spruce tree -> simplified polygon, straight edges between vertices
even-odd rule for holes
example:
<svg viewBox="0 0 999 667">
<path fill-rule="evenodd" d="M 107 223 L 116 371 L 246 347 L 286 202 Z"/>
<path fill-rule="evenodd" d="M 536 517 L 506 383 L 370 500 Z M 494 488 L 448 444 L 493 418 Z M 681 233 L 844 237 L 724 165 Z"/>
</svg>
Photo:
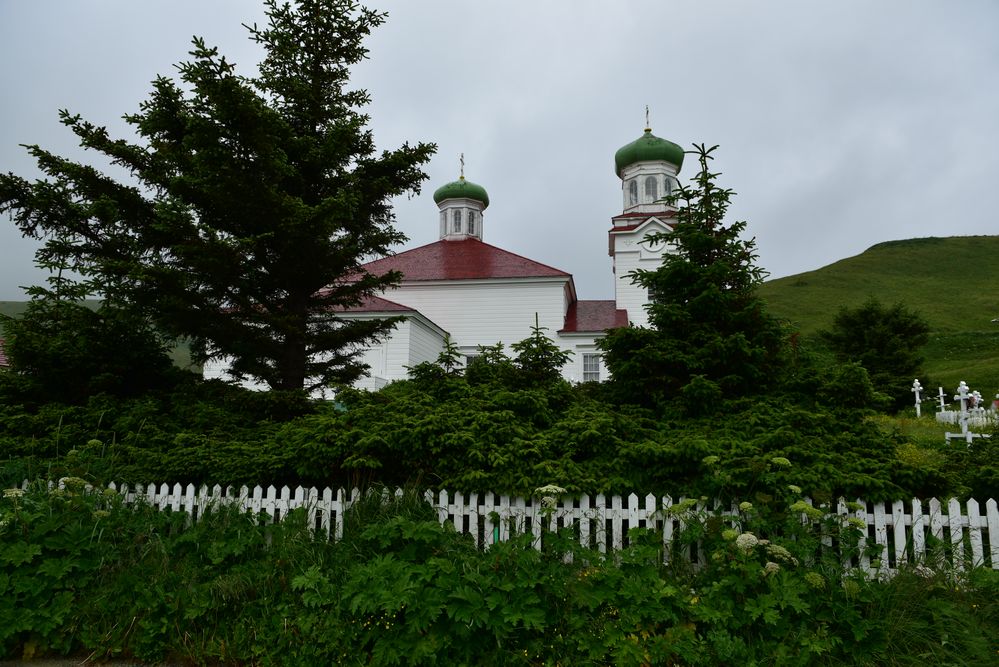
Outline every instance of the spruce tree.
<svg viewBox="0 0 999 667">
<path fill-rule="evenodd" d="M 718 174 L 708 170 L 716 147 L 694 146 L 701 167 L 690 186 L 683 186 L 670 199 L 677 208 L 674 226 L 669 232 L 647 236 L 646 243 L 667 245 L 660 269 L 635 271 L 630 277 L 655 295 L 648 308 L 650 328 L 621 328 L 612 331 L 599 343 L 614 383 L 624 401 L 655 405 L 679 398 L 689 412 L 710 411 L 717 400 L 754 393 L 770 386 L 779 365 L 783 336 L 779 322 L 768 314 L 756 291 L 765 274 L 755 263 L 755 240 L 740 238 L 747 224 L 742 221 L 727 224 L 724 220 L 733 192 L 715 185 Z"/>
<path fill-rule="evenodd" d="M 91 166 L 61 158 L 35 145 L 27 146 L 48 178 L 31 183 L 13 174 L 0 175 L 0 212 L 9 212 L 24 234 L 48 240 L 40 255 L 66 257 L 71 267 L 99 286 L 101 298 L 135 308 L 168 334 L 188 337 L 199 359 L 229 358 L 235 375 L 258 379 L 273 388 L 298 389 L 354 380 L 365 370 L 357 359 L 363 343 L 389 330 L 396 320 L 348 320 L 337 314 L 398 281 L 399 274 L 371 275 L 360 267 L 368 258 L 385 254 L 405 237 L 393 227 L 392 196 L 418 191 L 434 145 L 421 143 L 376 154 L 367 116 L 360 109 L 370 100 L 365 90 L 348 90 L 350 67 L 367 56 L 362 40 L 386 17 L 347 0 L 297 0 L 289 5 L 267 0 L 267 27 L 248 26 L 250 37 L 264 48 L 258 76 L 237 75 L 235 65 L 196 37 L 189 61 L 178 66 L 179 81 L 160 76 L 137 113 L 125 116 L 138 140 L 113 139 L 106 130 L 64 110 L 60 119 L 78 136 L 82 146 L 102 154 L 131 175 L 129 182 L 118 181 Z"/>
<path fill-rule="evenodd" d="M 912 381 L 921 375 L 923 359 L 919 352 L 929 339 L 930 326 L 918 312 L 911 310 L 900 302 L 888 307 L 872 296 L 856 308 L 841 307 L 828 330 L 821 331 L 820 335 L 840 362 L 858 362 L 867 370 L 874 388 L 892 397 L 892 407 L 897 411 L 912 403 Z"/>
</svg>

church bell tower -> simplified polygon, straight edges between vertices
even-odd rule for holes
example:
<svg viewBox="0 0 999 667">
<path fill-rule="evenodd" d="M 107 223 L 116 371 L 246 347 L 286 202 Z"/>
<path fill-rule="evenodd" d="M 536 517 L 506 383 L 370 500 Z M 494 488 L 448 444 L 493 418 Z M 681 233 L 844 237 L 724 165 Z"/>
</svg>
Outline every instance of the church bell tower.
<svg viewBox="0 0 999 667">
<path fill-rule="evenodd" d="M 615 173 L 622 182 L 623 212 L 612 218 L 612 226 L 609 232 L 609 253 L 612 258 L 615 277 L 615 300 L 618 308 L 627 310 L 630 322 L 636 326 L 648 326 L 646 307 L 650 300 L 646 288 L 633 283 L 629 274 L 638 269 L 654 270 L 661 265 L 663 253 L 668 251 L 665 243 L 653 244 L 646 238 L 652 234 L 669 232 L 677 209 L 665 199 L 675 192 L 678 186 L 677 177 L 683 162 L 684 150 L 677 144 L 653 135 L 650 127 L 646 127 L 642 136 L 619 149 L 615 155 Z"/>
</svg>

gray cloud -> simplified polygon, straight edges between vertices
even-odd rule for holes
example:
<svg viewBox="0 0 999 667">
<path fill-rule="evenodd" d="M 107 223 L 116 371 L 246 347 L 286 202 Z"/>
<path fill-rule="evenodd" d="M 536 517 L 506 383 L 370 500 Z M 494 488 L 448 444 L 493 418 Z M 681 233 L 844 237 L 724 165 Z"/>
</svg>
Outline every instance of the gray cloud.
<svg viewBox="0 0 999 667">
<path fill-rule="evenodd" d="M 486 241 L 572 272 L 582 298 L 608 298 L 613 294 L 606 238 L 610 215 L 620 211 L 620 187 L 611 167 L 614 150 L 642 134 L 645 104 L 651 106 L 654 132 L 688 147 L 693 141 L 721 145 L 715 165 L 723 184 L 738 191 L 731 215 L 749 222 L 748 233 L 757 238 L 761 264 L 775 277 L 814 269 L 882 241 L 919 236 L 997 233 L 988 196 L 999 177 L 999 5 L 983 0 L 948 4 L 902 0 L 828 3 L 618 2 L 472 3 L 455 0 L 377 0 L 371 5 L 390 12 L 389 21 L 369 39 L 370 59 L 355 70 L 354 83 L 372 93 L 371 123 L 378 146 L 389 149 L 406 141 L 436 141 L 440 150 L 428 167 L 430 179 L 420 196 L 397 202 L 398 225 L 416 245 L 436 240 L 437 223 L 432 190 L 458 175 L 458 153 L 466 153 L 466 177 L 488 188 L 492 203 L 485 216 Z M 0 4 L 0 85 L 9 99 L 0 109 L 0 170 L 34 176 L 34 168 L 17 144 L 37 142 L 62 154 L 81 155 L 55 116 L 65 106 L 121 134 L 128 132 L 119 117 L 137 108 L 155 74 L 173 74 L 173 64 L 186 58 L 191 35 L 202 35 L 250 73 L 260 54 L 239 24 L 262 20 L 262 9 L 246 1 L 82 0 L 72 4 L 8 3 Z M 31 268 L 32 245 L 21 241 L 11 223 L 0 220 L 0 298 L 19 298 L 17 286 L 39 280 Z"/>
</svg>

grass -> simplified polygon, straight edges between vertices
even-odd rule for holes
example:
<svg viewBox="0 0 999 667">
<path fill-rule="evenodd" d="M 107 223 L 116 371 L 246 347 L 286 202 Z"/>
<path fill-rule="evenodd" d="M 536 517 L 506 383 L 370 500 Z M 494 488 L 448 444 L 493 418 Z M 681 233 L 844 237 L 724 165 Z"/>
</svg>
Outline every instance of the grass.
<svg viewBox="0 0 999 667">
<path fill-rule="evenodd" d="M 971 237 L 923 238 L 881 243 L 858 255 L 812 271 L 769 281 L 761 285 L 760 292 L 774 315 L 787 320 L 808 339 L 830 326 L 839 308 L 860 306 L 869 296 L 875 296 L 887 305 L 899 302 L 920 313 L 930 324 L 932 337 L 922 353 L 925 358 L 923 384 L 934 392 L 939 385 L 949 392 L 962 380 L 988 397 L 999 393 L 999 323 L 990 322 L 999 312 L 999 236 L 975 236 Z"/>
</svg>

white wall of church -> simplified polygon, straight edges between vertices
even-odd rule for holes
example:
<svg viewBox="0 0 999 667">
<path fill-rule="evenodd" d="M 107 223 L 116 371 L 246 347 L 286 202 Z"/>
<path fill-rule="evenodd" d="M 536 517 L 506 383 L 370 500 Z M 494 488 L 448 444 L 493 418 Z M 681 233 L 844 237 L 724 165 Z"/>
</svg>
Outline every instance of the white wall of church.
<svg viewBox="0 0 999 667">
<path fill-rule="evenodd" d="M 646 235 L 666 230 L 664 226 L 650 224 L 639 232 L 630 234 L 626 233 L 613 235 L 615 276 L 615 297 L 618 309 L 627 309 L 629 321 L 634 325 L 643 327 L 648 326 L 648 317 L 645 307 L 648 303 L 648 289 L 633 283 L 628 274 L 640 269 L 654 271 L 661 265 L 665 246 L 652 247 L 647 243 L 642 242 Z"/>
<path fill-rule="evenodd" d="M 596 347 L 596 340 L 604 336 L 600 334 L 570 334 L 559 336 L 557 341 L 560 347 L 571 352 L 573 356 L 563 369 L 562 375 L 566 380 L 577 383 L 592 380 L 603 381 L 609 379 L 609 374 L 603 362 L 602 356 L 598 358 L 598 376 L 594 378 L 585 376 L 587 368 L 586 361 L 586 355 L 600 355 Z"/>
<path fill-rule="evenodd" d="M 378 390 L 393 381 L 408 378 L 407 367 L 411 367 L 423 362 L 436 360 L 443 348 L 443 337 L 440 332 L 418 319 L 410 317 L 396 325 L 396 329 L 378 343 L 366 349 L 360 360 L 369 366 L 369 375 L 358 380 L 354 386 L 367 390 Z"/>
<path fill-rule="evenodd" d="M 397 289 L 385 293 L 385 298 L 410 307 L 447 329 L 455 346 L 473 348 L 479 345 L 493 345 L 501 341 L 507 347 L 529 336 L 537 313 L 539 325 L 548 329 L 548 335 L 554 338 L 557 331 L 564 326 L 567 280 L 494 281 L 467 281 L 406 283 Z"/>
<path fill-rule="evenodd" d="M 645 306 L 648 302 L 647 289 L 632 282 L 629 274 L 639 268 L 654 269 L 659 265 L 642 259 L 640 254 L 637 250 L 622 252 L 617 252 L 615 256 L 615 295 L 617 308 L 627 310 L 629 322 L 636 326 L 648 326 L 648 320 Z"/>
</svg>

